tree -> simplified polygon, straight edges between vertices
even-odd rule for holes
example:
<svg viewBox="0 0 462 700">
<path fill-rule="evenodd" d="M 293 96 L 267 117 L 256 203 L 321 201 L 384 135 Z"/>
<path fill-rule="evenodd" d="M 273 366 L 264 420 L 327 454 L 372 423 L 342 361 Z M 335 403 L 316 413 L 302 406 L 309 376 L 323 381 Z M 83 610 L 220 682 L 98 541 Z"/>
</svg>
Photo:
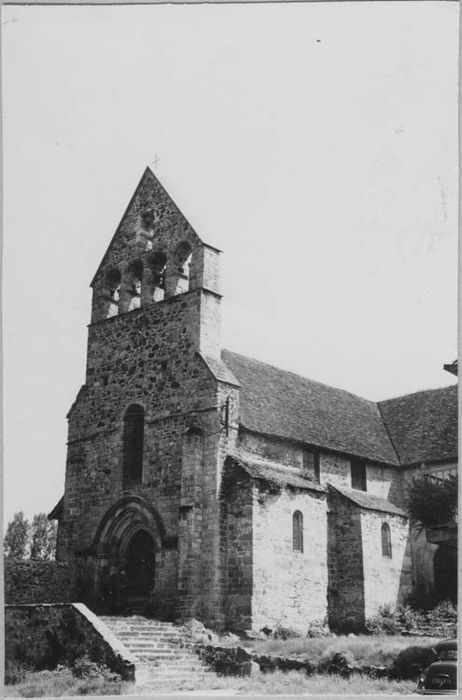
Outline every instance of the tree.
<svg viewBox="0 0 462 700">
<path fill-rule="evenodd" d="M 24 518 L 24 512 L 18 512 L 14 514 L 13 518 L 8 524 L 4 540 L 4 553 L 6 557 L 10 558 L 25 559 L 28 553 L 29 536 L 30 532 L 30 525 L 27 519 Z"/>
<path fill-rule="evenodd" d="M 56 543 L 57 527 L 55 521 L 50 521 L 45 513 L 34 514 L 31 530 L 31 539 L 30 558 L 36 560 L 53 560 L 55 557 Z"/>
<path fill-rule="evenodd" d="M 440 480 L 428 475 L 419 475 L 414 477 L 408 487 L 407 502 L 407 507 L 410 515 L 420 526 L 429 527 L 448 524 L 454 522 L 457 518 L 457 507 L 458 485 L 457 475 L 450 475 L 447 479 Z"/>
</svg>

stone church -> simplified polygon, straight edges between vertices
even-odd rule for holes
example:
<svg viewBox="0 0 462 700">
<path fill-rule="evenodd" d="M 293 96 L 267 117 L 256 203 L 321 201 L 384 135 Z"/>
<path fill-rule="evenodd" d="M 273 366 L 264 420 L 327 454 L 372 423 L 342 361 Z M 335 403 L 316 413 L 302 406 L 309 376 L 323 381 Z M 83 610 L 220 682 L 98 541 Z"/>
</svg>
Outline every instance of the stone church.
<svg viewBox="0 0 462 700">
<path fill-rule="evenodd" d="M 350 623 L 361 624 L 383 604 L 400 602 L 420 587 L 437 587 L 437 548 L 422 543 L 412 529 L 405 511 L 405 483 L 418 471 L 445 474 L 457 469 L 457 390 L 455 386 L 417 393 L 377 403 L 223 349 L 220 342 L 221 303 L 219 269 L 220 251 L 201 239 L 151 171 L 146 169 L 91 283 L 93 294 L 85 381 L 68 413 L 69 433 L 64 497 L 49 516 L 59 520 L 57 559 L 74 564 L 95 598 L 113 567 L 126 571 L 131 605 L 146 605 L 153 614 L 169 619 L 195 617 L 212 626 L 237 630 L 282 626 L 305 632 L 311 624 L 327 620 L 333 626 Z"/>
</svg>

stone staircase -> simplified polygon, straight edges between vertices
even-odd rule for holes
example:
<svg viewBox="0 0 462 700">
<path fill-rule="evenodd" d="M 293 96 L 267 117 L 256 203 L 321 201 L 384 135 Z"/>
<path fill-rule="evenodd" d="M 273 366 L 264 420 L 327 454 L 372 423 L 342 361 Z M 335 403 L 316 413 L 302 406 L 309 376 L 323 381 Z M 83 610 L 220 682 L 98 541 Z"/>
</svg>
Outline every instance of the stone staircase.
<svg viewBox="0 0 462 700">
<path fill-rule="evenodd" d="M 131 615 L 126 617 L 118 616 L 101 616 L 100 618 L 112 632 L 139 661 L 135 666 L 135 680 L 137 689 L 147 691 L 186 685 L 199 687 L 200 681 L 206 673 L 210 673 L 200 660 L 193 648 L 193 644 L 185 628 L 171 623 L 147 618 L 140 615 Z"/>
</svg>

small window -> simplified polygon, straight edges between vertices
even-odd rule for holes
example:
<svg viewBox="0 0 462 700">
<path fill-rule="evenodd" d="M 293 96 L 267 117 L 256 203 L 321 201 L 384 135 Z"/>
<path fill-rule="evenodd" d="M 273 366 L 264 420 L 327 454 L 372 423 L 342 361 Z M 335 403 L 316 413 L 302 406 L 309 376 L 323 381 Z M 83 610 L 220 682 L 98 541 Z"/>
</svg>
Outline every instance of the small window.
<svg viewBox="0 0 462 700">
<path fill-rule="evenodd" d="M 314 478 L 319 484 L 320 480 L 320 463 L 319 452 L 315 450 L 303 450 L 303 470 L 305 474 L 309 477 Z"/>
<path fill-rule="evenodd" d="M 293 551 L 303 552 L 303 514 L 299 511 L 295 511 L 293 515 Z"/>
<path fill-rule="evenodd" d="M 358 490 L 367 491 L 366 466 L 364 462 L 357 460 L 353 460 L 351 463 L 351 480 L 352 488 Z"/>
<path fill-rule="evenodd" d="M 382 551 L 382 557 L 392 558 L 392 554 L 391 537 L 390 528 L 388 523 L 383 523 L 381 529 Z"/>
<path fill-rule="evenodd" d="M 317 450 L 314 454 L 314 472 L 315 478 L 318 483 L 320 483 L 320 455 L 318 451 Z"/>
</svg>

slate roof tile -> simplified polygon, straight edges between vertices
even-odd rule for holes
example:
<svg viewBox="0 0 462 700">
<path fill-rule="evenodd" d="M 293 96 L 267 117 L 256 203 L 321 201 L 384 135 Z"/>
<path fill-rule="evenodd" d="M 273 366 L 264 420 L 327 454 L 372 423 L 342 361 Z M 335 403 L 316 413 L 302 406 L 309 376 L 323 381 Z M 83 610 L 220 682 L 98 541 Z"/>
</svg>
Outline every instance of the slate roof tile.
<svg viewBox="0 0 462 700">
<path fill-rule="evenodd" d="M 254 431 L 297 440 L 314 446 L 326 448 L 380 462 L 398 465 L 398 460 L 382 420 L 377 404 L 349 393 L 252 359 L 224 350 L 221 356 L 240 384 L 240 423 L 247 429 Z"/>
<path fill-rule="evenodd" d="M 224 349 L 222 358 L 240 384 L 240 424 L 251 431 L 299 441 L 315 447 L 322 447 L 384 464 L 400 465 L 457 458 L 457 387 L 453 385 L 442 389 L 424 391 L 377 403 L 364 399 L 344 390 L 338 389 Z"/>
<path fill-rule="evenodd" d="M 457 459 L 458 424 L 457 385 L 452 385 L 445 388 L 423 391 L 381 402 L 378 405 L 396 451 L 402 464 L 408 464 L 437 461 L 445 459 Z"/>
<path fill-rule="evenodd" d="M 403 510 L 386 499 L 379 497 L 363 491 L 350 489 L 343 487 L 329 485 L 331 489 L 333 489 L 352 502 L 364 509 L 384 512 L 407 517 L 406 513 Z"/>
<path fill-rule="evenodd" d="M 275 483 L 281 486 L 291 486 L 302 489 L 323 493 L 327 490 L 317 483 L 287 468 L 281 469 L 256 460 L 234 455 L 229 455 L 226 460 L 227 465 L 236 465 L 242 469 L 252 478 L 269 482 Z"/>
</svg>

